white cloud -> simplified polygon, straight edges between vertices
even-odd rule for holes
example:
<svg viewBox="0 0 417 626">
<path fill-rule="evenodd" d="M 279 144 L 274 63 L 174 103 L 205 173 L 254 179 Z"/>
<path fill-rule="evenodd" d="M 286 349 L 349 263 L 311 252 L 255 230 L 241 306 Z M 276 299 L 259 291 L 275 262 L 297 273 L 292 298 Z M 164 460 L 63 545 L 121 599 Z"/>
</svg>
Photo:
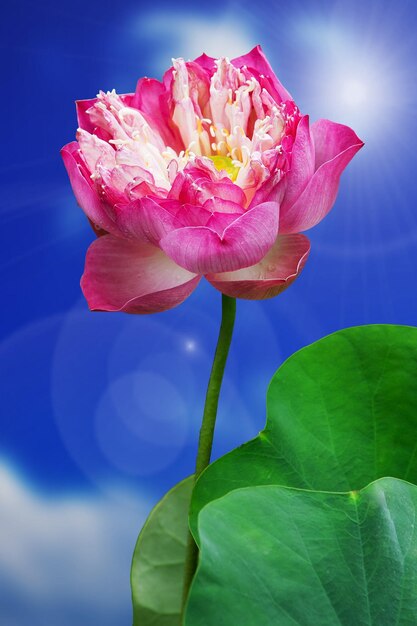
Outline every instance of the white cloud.
<svg viewBox="0 0 417 626">
<path fill-rule="evenodd" d="M 135 28 L 134 36 L 147 39 L 152 43 L 152 57 L 154 61 L 154 68 L 159 72 L 164 71 L 169 65 L 170 57 L 182 57 L 188 59 L 196 58 L 204 52 L 212 57 L 227 56 L 231 58 L 239 56 L 247 52 L 258 43 L 255 36 L 239 17 L 227 13 L 217 16 L 196 15 L 188 13 L 169 13 L 165 11 L 142 15 Z"/>
<path fill-rule="evenodd" d="M 147 505 L 131 494 L 119 494 L 115 496 L 51 498 L 34 493 L 5 463 L 0 461 L 0 623 L 9 626 L 90 626 L 95 623 L 104 626 L 121 626 L 131 622 L 129 578 L 130 562 L 137 534 L 144 521 Z"/>
</svg>

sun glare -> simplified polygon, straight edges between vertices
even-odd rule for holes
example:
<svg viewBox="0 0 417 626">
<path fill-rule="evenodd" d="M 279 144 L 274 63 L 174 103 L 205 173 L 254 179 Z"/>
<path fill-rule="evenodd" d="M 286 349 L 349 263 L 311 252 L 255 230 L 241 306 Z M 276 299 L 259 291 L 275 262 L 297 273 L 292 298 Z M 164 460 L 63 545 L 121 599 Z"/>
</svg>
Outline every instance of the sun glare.
<svg viewBox="0 0 417 626">
<path fill-rule="evenodd" d="M 372 97 L 372 91 L 365 82 L 352 77 L 353 78 L 344 78 L 341 85 L 340 96 L 341 101 L 348 107 L 352 109 L 355 109 L 367 104 Z"/>
</svg>

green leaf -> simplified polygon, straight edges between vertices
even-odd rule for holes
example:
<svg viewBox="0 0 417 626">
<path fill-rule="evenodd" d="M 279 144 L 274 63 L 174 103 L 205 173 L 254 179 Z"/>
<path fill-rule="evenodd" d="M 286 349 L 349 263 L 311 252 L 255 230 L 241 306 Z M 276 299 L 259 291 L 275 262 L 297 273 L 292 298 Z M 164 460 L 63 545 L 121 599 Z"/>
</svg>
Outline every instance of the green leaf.
<svg viewBox="0 0 417 626">
<path fill-rule="evenodd" d="M 383 476 L 391 476 L 417 483 L 417 328 L 400 326 L 376 325 L 346 329 L 329 336 L 297 352 L 284 363 L 272 379 L 267 395 L 267 425 L 257 438 L 228 454 L 210 466 L 199 480 L 193 494 L 191 522 L 193 532 L 197 537 L 197 515 L 204 505 L 234 489 L 255 485 L 273 484 L 313 490 L 344 491 L 358 489 Z"/>
<path fill-rule="evenodd" d="M 131 573 L 131 581 L 133 608 L 133 626 L 179 626 L 180 622 L 184 564 L 188 531 L 188 512 L 193 484 L 193 477 L 189 477 L 170 490 L 151 512 L 139 536 L 134 552 Z"/>
<path fill-rule="evenodd" d="M 417 511 L 417 487 L 397 479 L 385 478 L 373 483 L 361 491 L 344 494 L 305 491 L 277 486 L 254 487 L 236 490 L 206 506 L 199 515 L 199 532 L 201 543 L 200 565 L 192 587 L 184 626 L 412 626 L 417 624 L 417 535 L 415 522 Z"/>
</svg>

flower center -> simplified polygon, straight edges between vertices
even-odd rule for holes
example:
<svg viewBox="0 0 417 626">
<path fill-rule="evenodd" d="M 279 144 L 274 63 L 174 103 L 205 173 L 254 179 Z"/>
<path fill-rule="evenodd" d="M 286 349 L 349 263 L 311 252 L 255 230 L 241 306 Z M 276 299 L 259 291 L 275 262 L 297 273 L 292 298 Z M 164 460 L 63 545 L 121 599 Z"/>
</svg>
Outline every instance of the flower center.
<svg viewBox="0 0 417 626">
<path fill-rule="evenodd" d="M 226 171 L 227 174 L 232 181 L 235 181 L 238 175 L 239 171 L 239 167 L 235 165 L 231 157 L 225 156 L 214 155 L 206 157 L 212 161 L 215 167 L 219 171 Z"/>
<path fill-rule="evenodd" d="M 273 173 L 276 178 L 286 171 L 294 134 L 300 117 L 293 101 L 277 102 L 262 84 L 262 76 L 255 78 L 245 66 L 237 69 L 226 57 L 216 60 L 213 74 L 209 77 L 195 62 L 186 63 L 183 59 L 175 59 L 170 90 L 166 92 L 168 117 L 148 119 L 140 109 L 133 105 L 131 96 L 118 96 L 115 91 L 99 93 L 96 101 L 87 111 L 92 126 L 100 130 L 100 134 L 79 129 L 77 137 L 86 164 L 96 185 L 104 192 L 104 187 L 118 190 L 122 197 L 127 194 L 129 198 L 151 195 L 164 196 L 169 192 L 178 174 L 188 167 L 207 170 L 208 160 L 221 175 L 210 174 L 215 180 L 227 175 L 231 181 L 242 189 L 248 206 L 256 191 Z"/>
</svg>

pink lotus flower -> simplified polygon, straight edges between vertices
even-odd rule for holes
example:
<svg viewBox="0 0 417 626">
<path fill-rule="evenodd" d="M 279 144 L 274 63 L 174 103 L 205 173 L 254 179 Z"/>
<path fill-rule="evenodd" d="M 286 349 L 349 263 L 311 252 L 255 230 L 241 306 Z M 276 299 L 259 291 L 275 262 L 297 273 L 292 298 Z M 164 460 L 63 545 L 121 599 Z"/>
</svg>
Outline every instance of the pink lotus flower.
<svg viewBox="0 0 417 626">
<path fill-rule="evenodd" d="M 176 59 L 161 81 L 145 78 L 139 80 L 135 94 L 99 93 L 96 99 L 77 102 L 79 127 L 77 141 L 64 146 L 62 154 L 76 199 L 100 235 L 88 250 L 82 288 L 91 309 L 147 313 L 165 310 L 178 305 L 194 290 L 203 275 L 220 292 L 233 297 L 258 299 L 276 296 L 300 274 L 309 254 L 309 240 L 299 232 L 307 230 L 324 218 L 334 204 L 342 171 L 363 144 L 349 127 L 320 119 L 310 127 L 308 115 L 301 115 L 293 100 L 274 74 L 261 49 L 257 47 L 248 54 L 230 61 L 226 58 L 214 59 L 204 55 L 192 62 Z"/>
</svg>

